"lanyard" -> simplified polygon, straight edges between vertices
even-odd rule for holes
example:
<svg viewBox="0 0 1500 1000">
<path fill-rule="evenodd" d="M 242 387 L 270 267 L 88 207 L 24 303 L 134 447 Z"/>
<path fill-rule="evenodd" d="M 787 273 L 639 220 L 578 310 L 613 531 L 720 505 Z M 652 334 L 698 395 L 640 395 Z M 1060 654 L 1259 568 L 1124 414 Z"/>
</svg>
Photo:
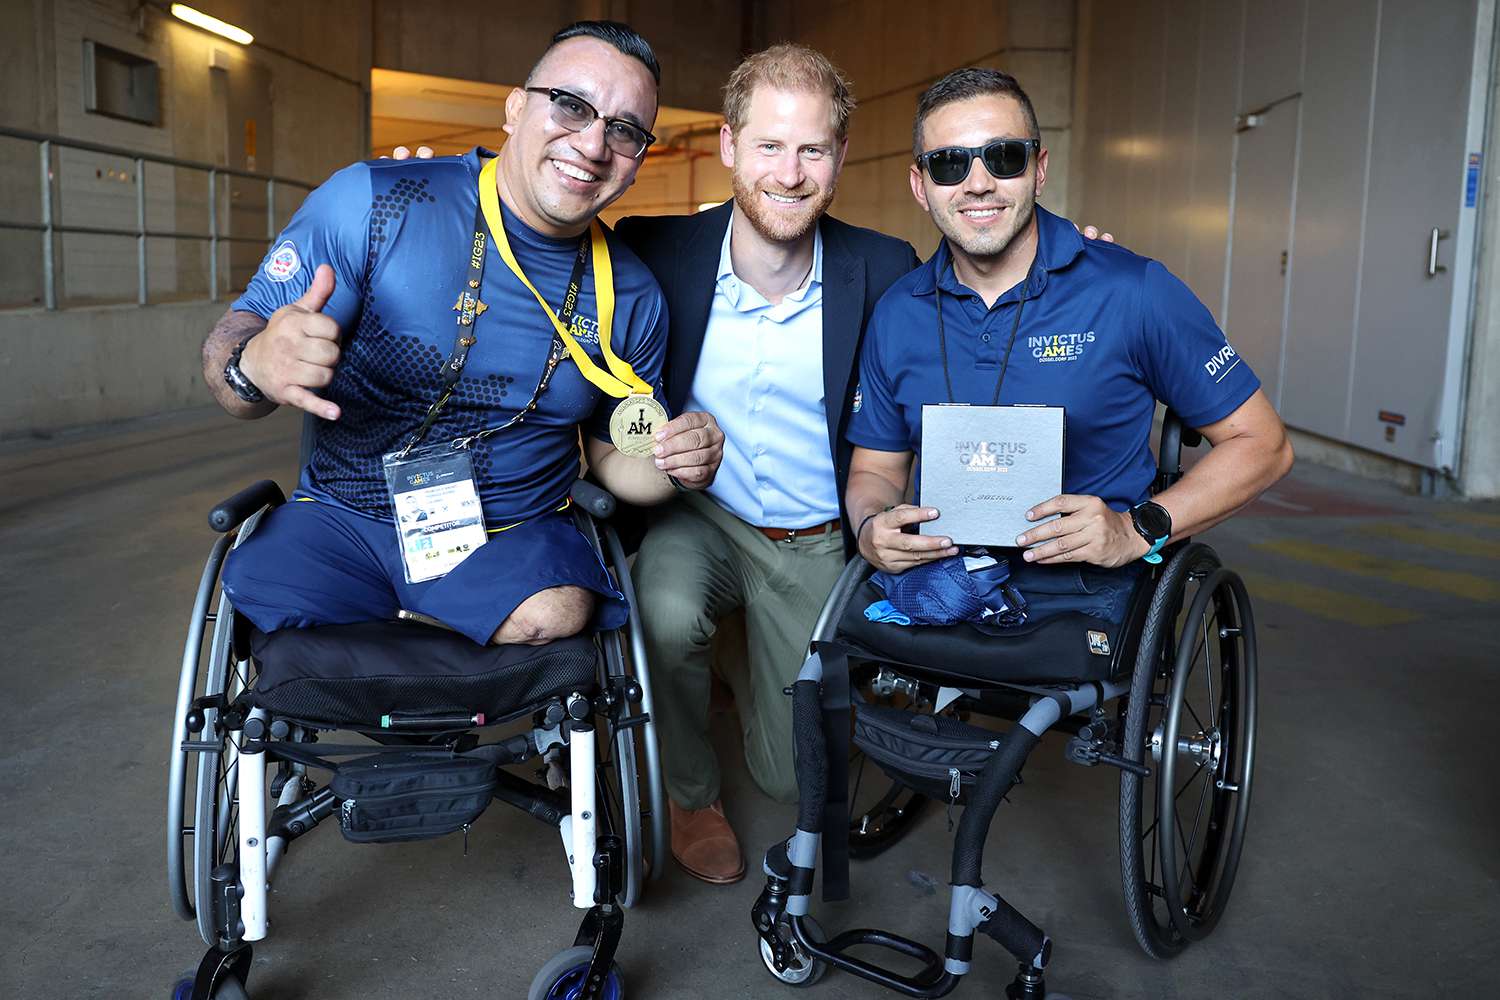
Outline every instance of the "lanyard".
<svg viewBox="0 0 1500 1000">
<path fill-rule="evenodd" d="M 1029 295 L 1029 287 L 1031 275 L 1034 268 L 1034 261 L 1025 278 L 1015 317 L 990 405 L 994 407 L 998 402 L 1010 356 L 1019 328 L 1025 304 Z M 937 307 L 937 329 L 944 376 L 949 403 L 956 403 L 949 370 L 942 307 L 942 291 L 935 279 L 934 288 Z"/>
<path fill-rule="evenodd" d="M 481 196 L 477 202 L 471 248 L 463 287 L 454 306 L 459 328 L 452 351 L 442 367 L 442 384 L 437 398 L 430 406 L 421 424 L 402 448 L 400 454 L 404 457 L 425 438 L 442 409 L 450 399 L 460 379 L 471 348 L 477 341 L 474 331 L 477 319 L 488 308 L 479 300 L 489 239 L 486 233 L 487 207 L 482 193 L 486 184 L 494 197 L 494 165 L 499 161 L 495 157 L 481 172 Z M 529 402 L 507 421 L 453 441 L 451 447 L 461 448 L 522 422 L 527 414 L 534 411 L 561 360 L 568 355 L 563 338 L 573 341 L 566 329 L 574 314 L 580 291 L 583 271 L 591 255 L 591 239 L 580 240 L 560 314 L 555 316 L 515 263 L 504 234 L 503 221 L 492 227 L 499 235 L 496 241 L 512 269 L 535 294 L 561 335 L 552 339 L 543 371 Z M 603 252 L 607 283 L 609 263 L 606 248 Z M 599 247 L 592 247 L 597 273 Z M 620 363 L 634 377 L 628 365 Z"/>
<path fill-rule="evenodd" d="M 524 273 L 511 250 L 504 228 L 495 180 L 499 160 L 496 156 L 487 162 L 481 172 L 479 186 L 480 206 L 498 251 L 512 273 L 530 290 L 553 325 L 569 356 L 578 367 L 583 377 L 608 395 L 623 398 L 635 393 L 652 394 L 652 388 L 636 375 L 629 364 L 615 355 L 611 348 L 612 322 L 615 302 L 611 260 L 602 229 L 596 218 L 590 225 L 590 237 L 598 318 L 600 349 L 611 372 L 601 370 L 572 336 L 567 327 L 552 310 Z M 567 310 L 577 294 L 570 287 L 570 299 L 564 304 Z"/>
</svg>

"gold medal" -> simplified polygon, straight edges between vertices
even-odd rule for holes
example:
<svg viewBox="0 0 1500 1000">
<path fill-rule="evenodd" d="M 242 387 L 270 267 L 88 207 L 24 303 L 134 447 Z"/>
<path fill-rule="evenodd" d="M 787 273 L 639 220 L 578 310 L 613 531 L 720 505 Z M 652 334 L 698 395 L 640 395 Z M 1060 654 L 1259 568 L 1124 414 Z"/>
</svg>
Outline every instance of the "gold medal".
<svg viewBox="0 0 1500 1000">
<path fill-rule="evenodd" d="M 615 448 L 624 455 L 637 458 L 651 456 L 656 443 L 654 437 L 668 422 L 667 410 L 652 396 L 642 393 L 632 393 L 617 405 L 610 419 L 610 436 Z"/>
</svg>

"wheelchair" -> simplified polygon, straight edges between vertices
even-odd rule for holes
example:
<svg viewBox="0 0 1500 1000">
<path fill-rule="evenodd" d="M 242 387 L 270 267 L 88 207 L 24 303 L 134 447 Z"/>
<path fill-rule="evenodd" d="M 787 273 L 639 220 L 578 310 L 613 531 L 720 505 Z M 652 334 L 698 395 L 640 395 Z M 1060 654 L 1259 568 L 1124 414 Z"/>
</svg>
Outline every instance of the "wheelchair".
<svg viewBox="0 0 1500 1000">
<path fill-rule="evenodd" d="M 882 596 L 868 579 L 873 569 L 858 556 L 849 562 L 822 610 L 792 693 L 799 803 L 795 832 L 764 855 L 766 885 L 750 913 L 763 963 L 773 977 L 791 987 L 811 986 L 832 966 L 910 997 L 945 997 L 970 970 L 976 931 L 993 938 L 1019 962 L 1007 998 L 1043 998 L 1052 940 L 982 881 L 983 847 L 998 805 L 1021 780 L 1021 768 L 1046 731 L 1068 733 L 1065 759 L 1083 766 L 1107 765 L 1120 770 L 1120 864 L 1126 909 L 1136 941 L 1149 956 L 1167 960 L 1210 933 L 1224 912 L 1236 875 L 1248 820 L 1256 729 L 1257 651 L 1251 605 L 1244 584 L 1207 545 L 1182 539 L 1163 550 L 1163 562 L 1139 574 L 1123 621 L 1116 624 L 1075 612 L 1051 617 L 996 639 L 965 624 L 910 629 L 866 621 L 862 610 Z M 928 801 L 963 807 L 953 848 L 949 915 L 943 952 L 884 930 L 854 929 L 828 938 L 809 912 L 820 847 L 825 901 L 848 898 L 848 858 L 868 857 L 897 843 Z M 1195 447 L 1202 439 L 1168 410 L 1160 433 L 1155 493 L 1181 478 L 1181 446 Z M 883 948 L 922 968 L 906 974 L 849 953 L 856 946 Z M 973 714 L 1013 722 L 1008 732 L 969 723 Z M 874 785 L 873 804 L 849 809 L 864 781 Z"/>
<path fill-rule="evenodd" d="M 571 490 L 573 516 L 632 609 L 625 627 L 534 646 L 481 646 L 434 623 L 381 622 L 259 633 L 218 590 L 219 571 L 229 550 L 249 538 L 262 518 L 285 499 L 277 484 L 266 479 L 215 506 L 209 523 L 219 533 L 199 582 L 185 643 L 171 734 L 166 836 L 168 889 L 176 914 L 195 923 L 208 951 L 173 987 L 174 1000 L 245 1000 L 253 944 L 267 937 L 268 887 L 292 843 L 332 816 L 350 840 L 390 842 L 462 831 L 493 797 L 558 828 L 570 871 L 572 904 L 585 912 L 574 942 L 542 966 L 531 985 L 528 1000 L 622 999 L 625 985 L 615 959 L 624 913 L 666 866 L 668 830 L 649 675 L 625 552 L 607 519 L 616 507 L 612 495 L 582 479 Z M 486 741 L 486 729 L 530 716 L 530 731 Z M 384 782 L 389 795 L 356 795 L 349 790 L 354 774 Z M 406 652 L 415 672 L 393 676 L 370 666 Z M 543 763 L 546 782 L 529 781 L 506 768 L 530 762 Z M 333 731 L 361 734 L 370 742 L 324 743 L 320 738 Z M 436 784 L 436 795 L 402 792 Z M 310 445 L 309 420 L 303 434 L 304 458 Z M 322 785 L 312 775 L 322 771 L 334 776 Z"/>
</svg>

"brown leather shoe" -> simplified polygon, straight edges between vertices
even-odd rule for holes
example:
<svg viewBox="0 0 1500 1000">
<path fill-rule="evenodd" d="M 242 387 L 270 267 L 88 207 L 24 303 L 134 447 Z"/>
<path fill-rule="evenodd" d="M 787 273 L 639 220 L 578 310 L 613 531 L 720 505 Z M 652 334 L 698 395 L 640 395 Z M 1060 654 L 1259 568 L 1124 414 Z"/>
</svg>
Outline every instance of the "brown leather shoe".
<svg viewBox="0 0 1500 1000">
<path fill-rule="evenodd" d="M 670 801 L 671 854 L 684 871 L 695 878 L 714 884 L 730 884 L 743 879 L 746 870 L 740 845 L 724 814 L 721 803 L 717 800 L 707 809 L 687 810 Z"/>
</svg>

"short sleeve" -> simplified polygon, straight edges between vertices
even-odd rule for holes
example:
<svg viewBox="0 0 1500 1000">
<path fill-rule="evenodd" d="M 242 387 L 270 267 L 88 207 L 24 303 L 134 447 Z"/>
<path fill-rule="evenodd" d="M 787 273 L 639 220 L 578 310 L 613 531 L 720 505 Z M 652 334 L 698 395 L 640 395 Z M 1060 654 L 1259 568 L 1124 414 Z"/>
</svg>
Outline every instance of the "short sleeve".
<svg viewBox="0 0 1500 1000">
<path fill-rule="evenodd" d="M 1248 364 L 1237 354 L 1209 312 L 1186 285 L 1156 261 L 1146 261 L 1141 288 L 1141 345 L 1136 361 L 1148 386 L 1157 398 L 1175 411 L 1188 426 L 1202 427 L 1227 417 L 1249 399 L 1262 384 Z"/>
<path fill-rule="evenodd" d="M 323 312 L 335 319 L 346 332 L 357 320 L 364 290 L 372 193 L 368 165 L 359 162 L 339 171 L 308 195 L 285 229 L 276 238 L 247 287 L 230 308 L 269 318 L 277 309 L 298 299 L 306 292 L 319 265 L 329 264 L 335 272 L 335 291 Z"/>
<path fill-rule="evenodd" d="M 629 339 L 629 350 L 622 358 L 641 380 L 653 387 L 655 397 L 659 402 L 665 399 L 662 380 L 669 325 L 668 312 L 664 297 L 653 281 L 647 303 L 641 303 L 638 314 L 643 317 L 638 329 Z M 602 441 L 610 441 L 609 423 L 619 399 L 603 394 L 588 423 L 589 434 Z"/>
<path fill-rule="evenodd" d="M 886 339 L 883 335 L 887 325 L 883 320 L 888 311 L 878 306 L 873 314 L 860 352 L 859 381 L 855 390 L 846 437 L 853 445 L 876 450 L 898 452 L 912 451 L 912 435 L 902 414 L 884 356 Z"/>
</svg>

